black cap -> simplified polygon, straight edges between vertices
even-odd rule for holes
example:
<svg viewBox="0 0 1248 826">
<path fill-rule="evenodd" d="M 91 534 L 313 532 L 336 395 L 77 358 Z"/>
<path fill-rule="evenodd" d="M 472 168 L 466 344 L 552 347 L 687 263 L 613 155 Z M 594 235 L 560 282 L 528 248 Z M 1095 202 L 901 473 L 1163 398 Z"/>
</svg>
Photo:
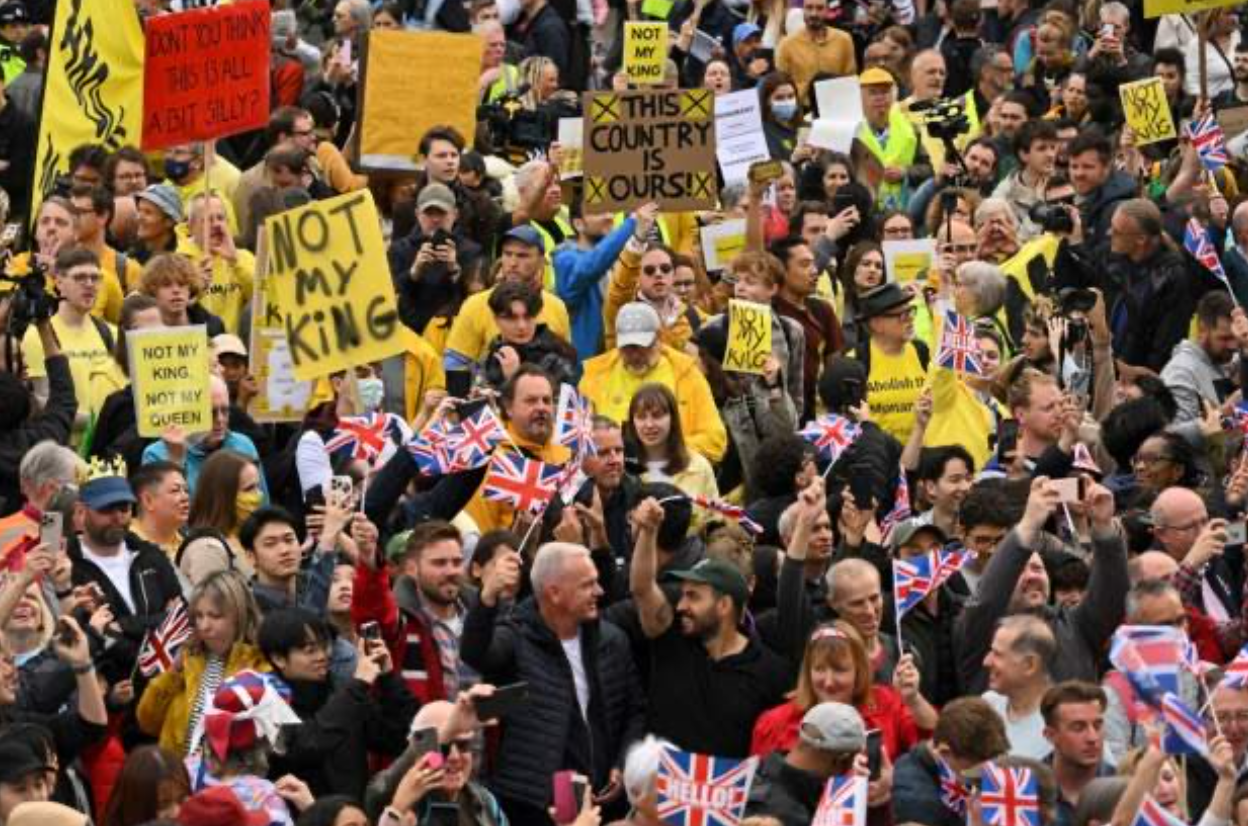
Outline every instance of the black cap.
<svg viewBox="0 0 1248 826">
<path fill-rule="evenodd" d="M 748 585 L 740 571 L 724 560 L 707 558 L 700 561 L 692 569 L 670 572 L 667 577 L 678 580 L 709 585 L 717 592 L 732 597 L 738 607 L 744 606 L 748 599 Z"/>
<path fill-rule="evenodd" d="M 912 296 L 895 283 L 890 282 L 881 285 L 867 292 L 860 297 L 858 302 L 860 318 L 868 319 L 885 314 L 894 309 L 909 304 L 912 300 Z"/>
<path fill-rule="evenodd" d="M 12 742 L 0 742 L 0 783 L 14 784 L 31 775 L 38 772 L 46 772 L 52 770 L 46 759 L 40 757 L 32 751 L 30 747 L 22 742 L 14 741 Z"/>
<path fill-rule="evenodd" d="M 0 26 L 27 23 L 31 22 L 26 8 L 20 0 L 6 0 L 6 2 L 0 3 Z"/>
</svg>

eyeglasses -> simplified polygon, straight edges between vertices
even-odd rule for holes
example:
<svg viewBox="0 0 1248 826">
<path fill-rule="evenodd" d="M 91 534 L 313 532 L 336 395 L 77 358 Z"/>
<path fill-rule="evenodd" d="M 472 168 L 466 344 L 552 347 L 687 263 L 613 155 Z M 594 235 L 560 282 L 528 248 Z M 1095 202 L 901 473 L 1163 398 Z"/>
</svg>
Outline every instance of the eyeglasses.
<svg viewBox="0 0 1248 826">
<path fill-rule="evenodd" d="M 1172 462 L 1173 458 L 1163 454 L 1153 454 L 1137 453 L 1132 460 L 1132 465 L 1139 466 L 1149 466 L 1165 462 Z"/>
<path fill-rule="evenodd" d="M 69 280 L 77 284 L 82 285 L 98 284 L 104 279 L 101 273 L 87 274 L 80 273 L 75 275 L 69 276 Z"/>
<path fill-rule="evenodd" d="M 976 250 L 976 245 L 971 243 L 963 244 L 957 244 L 947 243 L 942 245 L 942 252 L 953 254 L 973 254 Z"/>
<path fill-rule="evenodd" d="M 897 319 L 906 319 L 914 317 L 916 313 L 915 307 L 908 307 L 907 308 L 894 312 L 882 314 L 882 317 Z"/>
<path fill-rule="evenodd" d="M 1208 516 L 1194 521 L 1184 525 L 1176 525 L 1154 524 L 1154 530 L 1168 530 L 1180 533 L 1185 533 L 1202 530 L 1209 522 Z"/>
<path fill-rule="evenodd" d="M 1224 728 L 1234 724 L 1238 724 L 1244 726 L 1248 726 L 1248 710 L 1241 710 L 1234 712 L 1214 712 L 1213 717 L 1219 725 Z"/>
<path fill-rule="evenodd" d="M 661 264 L 659 265 L 646 265 L 642 267 L 642 273 L 648 277 L 652 277 L 658 274 L 665 275 L 669 275 L 673 273 L 674 269 L 673 265 L 669 264 Z"/>
<path fill-rule="evenodd" d="M 449 758 L 452 749 L 456 749 L 461 754 L 466 754 L 470 753 L 474 745 L 475 739 L 471 736 L 464 736 L 439 745 L 439 748 L 444 758 Z"/>
<path fill-rule="evenodd" d="M 223 418 L 228 419 L 230 414 L 230 410 L 229 406 L 214 406 L 212 409 L 212 414 L 214 418 Z"/>
</svg>

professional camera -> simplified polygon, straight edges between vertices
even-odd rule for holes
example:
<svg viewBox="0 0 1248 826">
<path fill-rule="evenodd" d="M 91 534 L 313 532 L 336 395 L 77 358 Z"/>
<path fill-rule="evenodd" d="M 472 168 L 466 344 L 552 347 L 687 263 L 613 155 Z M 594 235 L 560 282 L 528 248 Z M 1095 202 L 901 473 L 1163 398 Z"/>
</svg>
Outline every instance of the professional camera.
<svg viewBox="0 0 1248 826">
<path fill-rule="evenodd" d="M 1057 234 L 1063 234 L 1073 232 L 1074 228 L 1074 222 L 1067 205 L 1063 203 L 1038 202 L 1031 207 L 1028 212 L 1030 219 L 1044 231 Z"/>
<path fill-rule="evenodd" d="M 1058 291 L 1058 306 L 1060 315 L 1067 320 L 1066 332 L 1063 347 L 1068 349 L 1088 338 L 1088 324 L 1086 316 L 1093 308 L 1097 301 L 1097 294 L 1089 289 L 1069 287 Z"/>
<path fill-rule="evenodd" d="M 29 325 L 52 317 L 57 308 L 58 299 L 47 287 L 46 273 L 33 254 L 29 258 L 29 272 L 19 275 L 12 273 L 14 253 L 22 236 L 22 225 L 17 223 L 6 224 L 0 234 L 0 284 L 13 285 L 11 289 L 0 288 L 0 294 L 11 295 L 11 303 L 5 332 L 20 340 Z"/>
<path fill-rule="evenodd" d="M 923 124 L 929 136 L 941 140 L 953 140 L 970 131 L 970 123 L 961 99 L 940 98 L 935 100 L 917 102 L 911 105 L 911 112 L 923 113 Z"/>
<path fill-rule="evenodd" d="M 544 151 L 556 137 L 559 118 L 579 116 L 575 106 L 553 100 L 542 104 L 534 110 L 524 108 L 521 99 L 528 89 L 527 84 L 494 103 L 478 106 L 476 118 L 482 127 L 479 131 L 480 148 L 484 153 L 502 155 L 515 162 L 523 163 L 534 151 Z"/>
</svg>

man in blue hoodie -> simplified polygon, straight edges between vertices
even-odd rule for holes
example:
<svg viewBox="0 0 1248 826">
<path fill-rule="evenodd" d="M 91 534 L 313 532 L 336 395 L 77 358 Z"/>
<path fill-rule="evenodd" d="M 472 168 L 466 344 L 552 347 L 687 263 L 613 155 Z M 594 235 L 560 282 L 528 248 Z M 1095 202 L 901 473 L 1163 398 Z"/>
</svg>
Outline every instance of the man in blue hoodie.
<svg viewBox="0 0 1248 826">
<path fill-rule="evenodd" d="M 629 238 L 634 235 L 644 242 L 649 237 L 657 215 L 657 205 L 641 206 L 629 217 L 613 228 L 614 216 L 610 213 L 585 214 L 583 200 L 578 197 L 572 204 L 572 222 L 577 234 L 575 239 L 558 246 L 553 255 L 557 295 L 564 301 L 570 316 L 573 343 L 580 359 L 588 359 L 603 351 L 603 307 L 608 275 Z"/>
</svg>

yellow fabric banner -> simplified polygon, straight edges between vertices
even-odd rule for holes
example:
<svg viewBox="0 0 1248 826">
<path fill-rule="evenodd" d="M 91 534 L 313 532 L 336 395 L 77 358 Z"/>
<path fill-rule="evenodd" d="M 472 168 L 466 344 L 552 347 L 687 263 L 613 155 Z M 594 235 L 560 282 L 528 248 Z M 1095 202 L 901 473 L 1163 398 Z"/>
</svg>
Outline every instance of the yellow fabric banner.
<svg viewBox="0 0 1248 826">
<path fill-rule="evenodd" d="M 134 5 L 113 0 L 59 0 L 51 33 L 30 214 L 32 226 L 42 200 L 52 192 L 57 176 L 68 172 L 68 153 L 81 144 L 96 143 L 111 151 L 125 144 L 137 145 L 141 136 L 142 120 L 144 37 Z"/>
</svg>

